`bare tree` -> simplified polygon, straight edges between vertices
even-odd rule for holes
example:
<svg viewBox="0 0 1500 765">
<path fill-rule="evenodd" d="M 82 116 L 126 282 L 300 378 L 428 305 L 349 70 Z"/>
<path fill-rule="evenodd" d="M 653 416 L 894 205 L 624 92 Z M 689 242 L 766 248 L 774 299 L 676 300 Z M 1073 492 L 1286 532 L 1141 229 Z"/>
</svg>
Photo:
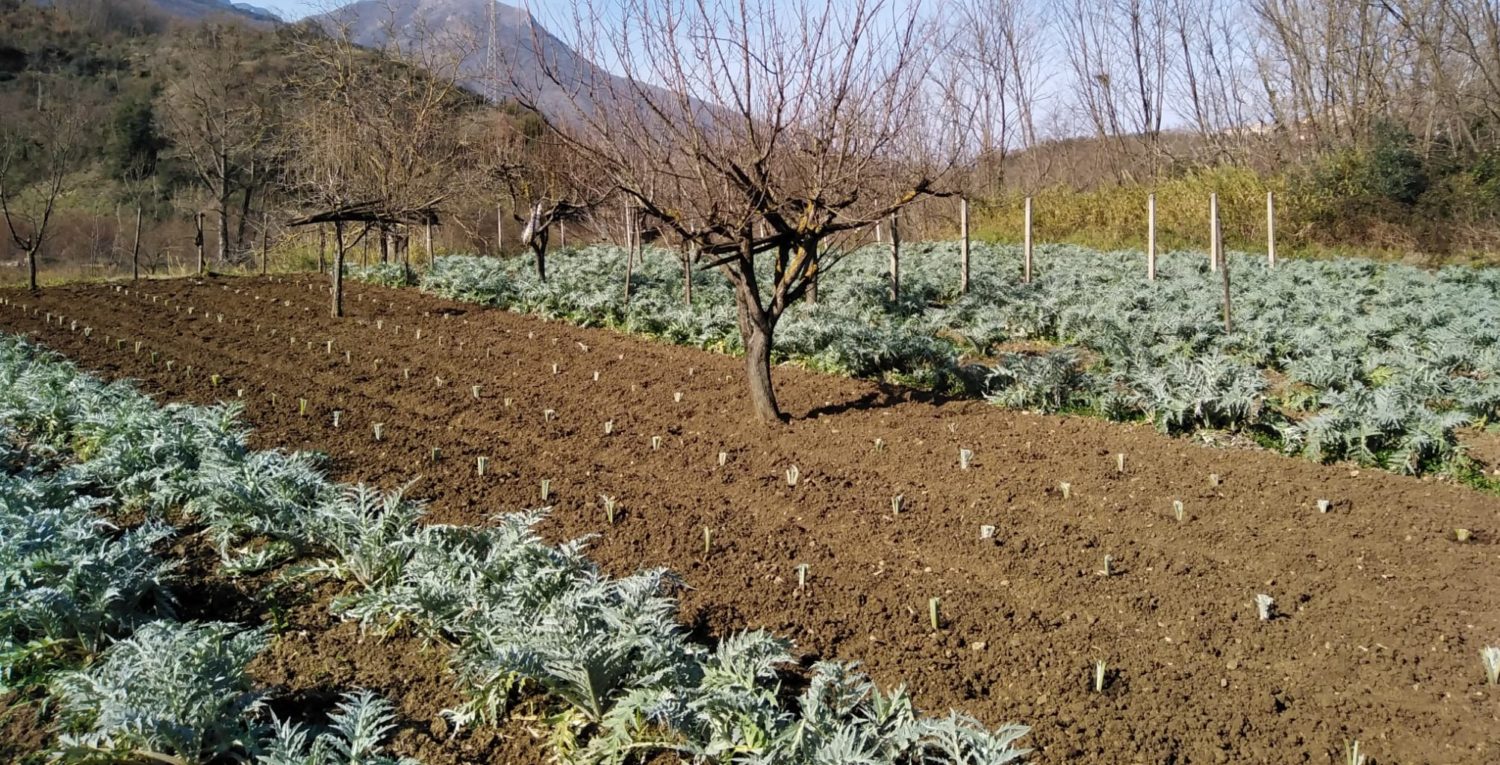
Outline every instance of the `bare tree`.
<svg viewBox="0 0 1500 765">
<path fill-rule="evenodd" d="M 231 200 L 238 190 L 245 194 L 242 215 L 247 214 L 257 156 L 266 143 L 271 120 L 268 113 L 271 101 L 258 90 L 258 65 L 246 31 L 233 24 L 207 23 L 188 34 L 188 46 L 181 52 L 180 73 L 170 81 L 158 104 L 163 131 L 172 144 L 172 153 L 184 160 L 206 193 L 217 222 L 219 264 L 231 262 L 230 239 Z"/>
<path fill-rule="evenodd" d="M 85 115 L 77 100 L 55 94 L 38 98 L 39 124 L 47 126 L 45 130 L 24 131 L 12 123 L 0 135 L 0 209 L 12 241 L 24 254 L 27 262 L 29 290 L 38 291 L 38 255 L 52 233 L 50 229 L 68 174 L 77 160 L 82 146 Z"/>
<path fill-rule="evenodd" d="M 1144 151 L 1152 177 L 1159 171 L 1163 148 L 1161 141 L 1167 76 L 1171 65 L 1166 0 L 1076 0 L 1059 10 L 1062 37 L 1075 78 L 1079 105 L 1097 136 L 1112 149 L 1109 159 L 1113 173 L 1122 181 L 1130 178 L 1132 146 L 1138 143 Z"/>
<path fill-rule="evenodd" d="M 290 83 L 293 105 L 283 149 L 289 160 L 287 182 L 312 213 L 296 221 L 304 224 L 333 223 L 335 227 L 332 315 L 342 316 L 342 278 L 346 245 L 344 226 L 351 222 L 377 227 L 381 242 L 390 227 L 431 224 L 441 203 L 473 180 L 475 163 L 466 140 L 468 115 L 481 104 L 452 79 L 461 55 L 439 57 L 427 55 L 438 48 L 403 49 L 396 45 L 380 50 L 361 48 L 344 32 L 330 38 L 312 32 L 295 39 L 296 78 Z"/>
<path fill-rule="evenodd" d="M 968 126 L 948 124 L 932 95 L 932 25 L 920 8 L 869 0 L 829 0 L 793 5 L 767 0 L 626 0 L 622 3 L 584 0 L 573 11 L 570 41 L 589 60 L 616 62 L 618 76 L 570 69 L 546 54 L 539 31 L 526 62 L 510 62 L 511 85 L 523 103 L 542 114 L 551 129 L 646 216 L 699 253 L 700 267 L 717 268 L 733 284 L 752 408 L 760 420 L 773 424 L 784 420 L 773 392 L 770 360 L 775 328 L 787 307 L 802 297 L 838 256 L 821 248 L 826 240 L 886 218 L 918 199 L 941 191 L 956 162 L 956 131 Z M 570 110 L 548 113 L 539 108 L 546 87 L 571 94 Z M 764 283 L 754 264 L 759 257 L 772 258 L 770 283 Z M 596 22 L 607 16 L 621 21 L 607 25 Z"/>
</svg>

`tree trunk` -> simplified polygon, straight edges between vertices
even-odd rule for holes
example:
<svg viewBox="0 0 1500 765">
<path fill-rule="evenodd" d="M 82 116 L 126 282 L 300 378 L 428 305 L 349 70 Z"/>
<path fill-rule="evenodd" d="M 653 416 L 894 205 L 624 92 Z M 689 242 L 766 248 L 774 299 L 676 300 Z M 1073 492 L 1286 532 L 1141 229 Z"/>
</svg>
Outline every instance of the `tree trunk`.
<svg viewBox="0 0 1500 765">
<path fill-rule="evenodd" d="M 198 212 L 196 218 L 196 236 L 195 240 L 198 258 L 197 269 L 199 275 L 203 275 L 206 269 L 204 232 L 203 221 L 204 213 Z"/>
<path fill-rule="evenodd" d="M 132 281 L 139 281 L 139 262 L 140 240 L 142 224 L 142 209 L 138 205 L 136 220 L 135 232 L 132 253 Z"/>
<path fill-rule="evenodd" d="M 380 241 L 380 263 L 383 265 L 388 263 L 390 258 L 391 240 L 391 236 L 389 232 L 382 228 L 380 232 L 379 243 Z"/>
<path fill-rule="evenodd" d="M 38 238 L 36 246 L 27 249 L 28 267 L 28 283 L 30 291 L 35 292 L 39 291 L 38 276 L 38 267 L 37 260 L 40 247 L 40 239 Z"/>
<path fill-rule="evenodd" d="M 332 280 L 333 284 L 331 314 L 335 318 L 343 317 L 343 277 L 345 253 L 342 222 L 334 222 L 335 236 L 335 254 L 332 272 Z"/>
<path fill-rule="evenodd" d="M 318 271 L 321 274 L 326 272 L 326 230 L 320 225 L 318 226 L 319 236 L 318 263 Z"/>
<path fill-rule="evenodd" d="M 264 276 L 268 274 L 268 216 L 263 214 L 261 237 L 261 275 Z"/>
<path fill-rule="evenodd" d="M 690 248 L 683 258 L 684 290 L 684 297 L 685 305 L 692 306 L 692 264 L 696 259 L 697 249 L 697 245 L 690 245 Z"/>
<path fill-rule="evenodd" d="M 539 227 L 532 235 L 529 245 L 533 252 L 535 262 L 535 266 L 539 281 L 545 283 L 547 279 L 546 268 L 546 258 L 549 236 L 549 230 L 545 227 Z"/>
<path fill-rule="evenodd" d="M 745 359 L 748 387 L 753 410 L 757 418 L 766 424 L 780 424 L 786 421 L 778 406 L 772 384 L 771 355 L 773 329 L 762 321 L 753 320 L 749 322 L 749 333 L 744 339 L 746 352 Z"/>
</svg>

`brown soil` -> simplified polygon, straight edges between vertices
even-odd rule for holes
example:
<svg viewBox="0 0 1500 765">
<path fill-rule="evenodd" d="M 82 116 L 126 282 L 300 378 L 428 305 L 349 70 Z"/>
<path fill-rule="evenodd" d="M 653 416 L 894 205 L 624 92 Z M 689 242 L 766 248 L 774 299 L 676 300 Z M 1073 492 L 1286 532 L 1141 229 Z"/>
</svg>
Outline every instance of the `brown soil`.
<svg viewBox="0 0 1500 765">
<path fill-rule="evenodd" d="M 553 540 L 597 532 L 592 555 L 616 574 L 663 564 L 685 577 L 682 618 L 703 637 L 761 626 L 792 638 L 811 656 L 858 660 L 883 684 L 906 683 L 926 711 L 963 710 L 992 725 L 1014 720 L 1032 725 L 1040 763 L 1339 762 L 1350 739 L 1378 762 L 1500 762 L 1500 699 L 1484 682 L 1479 647 L 1500 643 L 1500 610 L 1487 595 L 1500 589 L 1500 500 L 1447 483 L 1312 463 L 1264 452 L 1205 448 L 1134 425 L 1006 412 L 978 402 L 929 402 L 910 392 L 791 369 L 778 370 L 778 393 L 793 422 L 769 431 L 750 419 L 736 359 L 392 290 L 355 285 L 344 321 L 329 320 L 321 281 L 295 278 L 154 282 L 136 288 L 74 287 L 5 295 L 17 306 L 0 307 L 0 328 L 28 333 L 107 376 L 138 378 L 146 391 L 201 404 L 242 393 L 258 446 L 325 450 L 338 479 L 396 485 L 421 476 L 411 493 L 429 500 L 433 522 L 483 523 L 491 514 L 537 505 L 540 479 L 550 478 L 556 510 L 544 529 Z M 448 743 L 436 710 L 454 703 L 439 649 L 359 634 L 327 617 L 325 592 L 298 607 L 297 626 L 262 662 L 266 677 L 295 693 L 326 694 L 347 684 L 366 684 L 399 696 L 408 719 L 401 748 L 430 757 L 540 763 L 544 755 L 512 724 L 509 739 Z M 1281 616 L 1263 624 L 1255 616 L 1255 594 L 1273 595 Z M 1107 660 L 1111 680 L 1102 695 L 1088 688 L 1093 661 Z M 614 527 L 605 523 L 598 495 L 615 496 L 626 514 Z M 931 630 L 926 607 L 941 597 L 942 629 Z M 975 452 L 972 470 L 958 469 L 959 447 Z M 797 591 L 795 567 L 809 564 L 808 588 Z M 1456 527 L 1474 530 L 1474 543 L 1453 542 Z M 1186 522 L 1172 519 L 1172 500 L 1185 502 Z M 478 456 L 490 458 L 489 475 L 474 475 Z M 794 489 L 784 475 L 793 464 L 802 476 Z M 997 527 L 994 540 L 980 540 L 981 525 Z M 712 552 L 703 555 L 704 528 L 712 529 Z M 1114 576 L 1097 573 L 1112 555 Z"/>
</svg>

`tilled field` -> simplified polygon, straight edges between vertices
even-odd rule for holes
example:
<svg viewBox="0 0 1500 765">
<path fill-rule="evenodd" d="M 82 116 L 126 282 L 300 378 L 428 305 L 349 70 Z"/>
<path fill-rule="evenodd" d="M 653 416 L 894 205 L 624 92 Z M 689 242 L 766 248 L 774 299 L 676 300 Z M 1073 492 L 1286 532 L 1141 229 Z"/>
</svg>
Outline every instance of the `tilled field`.
<svg viewBox="0 0 1500 765">
<path fill-rule="evenodd" d="M 344 321 L 329 320 L 321 279 L 153 281 L 127 290 L 96 286 L 4 293 L 0 330 L 27 333 L 106 376 L 133 378 L 162 398 L 203 403 L 242 395 L 258 446 L 326 451 L 338 479 L 402 485 L 429 502 L 431 522 L 483 524 L 492 514 L 541 505 L 540 481 L 550 480 L 552 540 L 596 533 L 591 555 L 615 573 L 665 565 L 682 574 L 683 619 L 703 638 L 760 626 L 794 639 L 807 656 L 860 660 L 877 681 L 907 684 L 925 711 L 957 707 L 992 725 L 1014 720 L 1033 725 L 1034 761 L 1048 763 L 1340 762 L 1351 739 L 1378 762 L 1493 763 L 1500 759 L 1500 699 L 1484 682 L 1478 649 L 1500 640 L 1500 500 L 1451 485 L 1246 451 L 1202 448 L 1137 425 L 1015 414 L 976 402 L 934 403 L 912 393 L 790 369 L 778 370 L 778 393 L 794 421 L 770 431 L 750 419 L 737 359 L 391 290 L 355 285 Z M 260 662 L 261 677 L 296 698 L 326 695 L 333 684 L 366 684 L 397 698 L 410 721 L 397 745 L 432 762 L 544 760 L 519 724 L 451 741 L 437 711 L 453 702 L 439 650 L 407 639 L 360 639 L 352 625 L 334 625 L 322 591 L 294 610 L 294 628 Z M 216 582 L 202 616 L 253 594 L 253 586 Z M 1262 623 L 1253 604 L 1258 592 L 1274 596 L 1280 616 Z M 599 495 L 616 497 L 624 516 L 609 525 Z M 1105 692 L 1091 690 L 1093 663 L 1110 667 Z M 940 597 L 942 629 L 930 628 L 928 602 Z M 974 452 L 970 470 L 959 469 L 960 448 Z M 1473 530 L 1468 544 L 1453 541 L 1456 527 Z"/>
</svg>

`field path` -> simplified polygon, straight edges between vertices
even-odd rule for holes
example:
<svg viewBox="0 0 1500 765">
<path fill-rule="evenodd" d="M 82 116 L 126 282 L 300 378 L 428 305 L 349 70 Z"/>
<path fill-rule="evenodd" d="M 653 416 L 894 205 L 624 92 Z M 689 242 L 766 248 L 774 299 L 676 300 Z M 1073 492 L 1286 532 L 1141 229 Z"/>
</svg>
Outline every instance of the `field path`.
<svg viewBox="0 0 1500 765">
<path fill-rule="evenodd" d="M 84 286 L 0 292 L 0 330 L 26 333 L 107 377 L 129 377 L 163 399 L 206 403 L 242 394 L 256 446 L 326 451 L 337 479 L 412 486 L 435 522 L 480 524 L 493 514 L 551 503 L 549 539 L 596 534 L 591 555 L 615 574 L 664 565 L 683 576 L 683 619 L 705 637 L 761 626 L 794 639 L 807 657 L 857 660 L 883 684 L 906 683 L 926 711 L 957 708 L 991 724 L 1025 722 L 1041 763 L 1330 763 L 1353 738 L 1380 764 L 1500 762 L 1500 689 L 1485 686 L 1478 649 L 1500 639 L 1500 501 L 1445 482 L 1308 462 L 1259 451 L 1213 449 L 1160 435 L 1147 426 L 1002 411 L 981 402 L 930 402 L 919 394 L 788 368 L 777 369 L 777 393 L 794 419 L 789 427 L 769 431 L 751 420 L 736 359 L 395 290 L 352 284 L 344 321 L 329 320 L 322 280 L 292 277 L 155 281 L 132 288 Z M 1258 592 L 1274 596 L 1279 617 L 1261 623 L 1253 603 Z M 1110 683 L 1101 695 L 1089 687 L 1094 661 L 1107 661 Z M 607 524 L 600 495 L 615 497 L 624 517 Z M 941 630 L 929 625 L 929 600 L 939 598 Z M 973 450 L 973 467 L 960 470 L 959 449 Z M 1454 542 L 1455 528 L 1472 530 L 1473 542 Z M 807 564 L 807 588 L 798 588 L 798 565 Z M 1186 520 L 1173 519 L 1173 500 L 1182 501 Z"/>
</svg>

